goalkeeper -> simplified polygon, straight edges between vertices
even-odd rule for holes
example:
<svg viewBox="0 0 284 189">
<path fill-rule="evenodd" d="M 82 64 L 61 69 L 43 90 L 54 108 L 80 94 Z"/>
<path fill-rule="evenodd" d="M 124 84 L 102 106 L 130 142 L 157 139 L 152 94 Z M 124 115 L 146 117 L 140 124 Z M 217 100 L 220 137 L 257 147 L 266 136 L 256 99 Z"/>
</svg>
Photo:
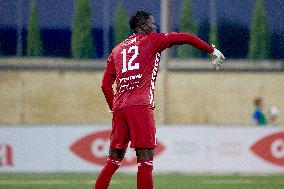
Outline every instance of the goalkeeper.
<svg viewBox="0 0 284 189">
<path fill-rule="evenodd" d="M 177 45 L 187 44 L 206 52 L 212 55 L 212 63 L 215 69 L 219 69 L 224 59 L 223 54 L 213 46 L 211 46 L 193 34 L 172 32 L 168 33 L 157 33 L 153 17 L 150 13 L 142 11 L 137 11 L 131 18 L 129 22 L 130 26 L 134 33 L 114 48 L 108 58 L 102 81 L 102 89 L 110 110 L 113 114 L 112 123 L 112 132 L 110 138 L 110 146 L 109 155 L 106 164 L 97 178 L 94 189 L 107 189 L 112 176 L 119 167 L 123 159 L 129 142 L 131 142 L 130 148 L 135 148 L 138 168 L 137 175 L 137 189 L 153 189 L 153 180 L 152 176 L 154 152 L 156 145 L 156 130 L 153 112 L 154 106 L 154 91 L 156 79 L 158 71 L 161 53 L 164 49 Z M 116 81 L 116 92 L 114 95 L 113 85 Z"/>
</svg>

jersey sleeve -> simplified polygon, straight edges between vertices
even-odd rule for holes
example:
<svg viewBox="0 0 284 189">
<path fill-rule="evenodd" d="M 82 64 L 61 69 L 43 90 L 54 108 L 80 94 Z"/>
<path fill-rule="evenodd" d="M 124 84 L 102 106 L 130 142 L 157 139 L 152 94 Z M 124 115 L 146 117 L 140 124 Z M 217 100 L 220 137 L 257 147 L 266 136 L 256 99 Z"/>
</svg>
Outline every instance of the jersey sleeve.
<svg viewBox="0 0 284 189">
<path fill-rule="evenodd" d="M 214 48 L 201 39 L 196 36 L 197 35 L 185 33 L 169 32 L 171 33 L 158 33 L 152 34 L 152 40 L 156 50 L 159 52 L 159 51 L 163 51 L 164 49 L 172 47 L 174 45 L 181 45 L 186 44 L 191 45 L 196 48 L 204 51 L 208 53 L 212 53 L 214 50 Z"/>
<path fill-rule="evenodd" d="M 113 110 L 113 106 L 114 92 L 112 86 L 114 84 L 116 77 L 115 66 L 113 58 L 113 55 L 112 52 L 108 58 L 104 72 L 103 76 L 102 83 L 101 87 L 108 105 L 110 110 Z"/>
</svg>

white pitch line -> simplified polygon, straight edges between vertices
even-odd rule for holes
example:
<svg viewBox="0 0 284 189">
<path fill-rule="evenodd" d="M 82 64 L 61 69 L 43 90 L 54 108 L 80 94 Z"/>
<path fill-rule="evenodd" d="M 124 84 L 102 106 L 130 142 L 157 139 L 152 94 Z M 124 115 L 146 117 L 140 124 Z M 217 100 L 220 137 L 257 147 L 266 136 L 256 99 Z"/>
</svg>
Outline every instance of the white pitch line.
<svg viewBox="0 0 284 189">
<path fill-rule="evenodd" d="M 0 185 L 75 185 L 90 184 L 94 184 L 95 182 L 94 180 L 80 181 L 75 181 L 57 180 L 33 180 L 35 181 L 29 180 L 2 180 L 1 182 L 0 180 Z"/>
<path fill-rule="evenodd" d="M 255 184 L 268 185 L 275 184 L 280 185 L 284 185 L 284 181 L 282 182 L 272 183 L 269 181 L 256 181 L 250 180 L 234 179 L 230 179 L 232 180 L 226 179 L 219 179 L 217 180 L 205 180 L 203 183 L 207 185 L 217 185 L 222 184 L 239 185 L 248 185 Z"/>
<path fill-rule="evenodd" d="M 250 180 L 237 180 L 233 179 L 235 180 L 221 179 L 217 179 L 219 180 L 206 180 L 205 179 L 204 184 L 212 185 L 225 184 L 251 184 L 254 183 Z"/>
<path fill-rule="evenodd" d="M 90 184 L 94 184 L 95 182 L 95 180 L 78 181 L 74 181 L 58 180 L 1 180 L 0 183 L 0 185 L 79 185 Z M 111 180 L 111 183 L 114 184 L 121 184 L 129 182 L 128 180 Z"/>
<path fill-rule="evenodd" d="M 0 186 L 7 185 L 85 185 L 94 184 L 96 180 L 76 181 L 56 180 L 1 180 L 0 182 Z M 231 185 L 249 185 L 253 184 L 268 185 L 274 184 L 277 185 L 284 185 L 284 181 L 282 182 L 272 183 L 268 181 L 255 181 L 251 180 L 233 179 L 218 179 L 216 180 L 206 180 L 202 182 L 202 184 L 209 185 L 220 185 L 224 184 Z M 113 184 L 122 184 L 130 182 L 129 180 L 111 180 L 112 185 Z"/>
</svg>

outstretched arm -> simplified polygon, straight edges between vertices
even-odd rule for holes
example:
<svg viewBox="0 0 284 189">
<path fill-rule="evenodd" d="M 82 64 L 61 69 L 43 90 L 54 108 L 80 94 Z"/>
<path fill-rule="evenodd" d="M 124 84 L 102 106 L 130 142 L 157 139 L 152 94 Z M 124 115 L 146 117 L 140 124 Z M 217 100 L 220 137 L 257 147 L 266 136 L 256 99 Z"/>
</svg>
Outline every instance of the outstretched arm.
<svg viewBox="0 0 284 189">
<path fill-rule="evenodd" d="M 225 58 L 223 54 L 217 49 L 216 49 L 214 45 L 211 46 L 204 41 L 193 34 L 183 33 L 169 32 L 171 33 L 166 33 L 152 34 L 153 36 L 154 45 L 155 45 L 157 49 L 155 50 L 160 51 L 161 51 L 174 45 L 181 45 L 186 44 L 191 45 L 196 48 L 204 51 L 212 55 L 212 62 L 214 69 L 218 70 L 220 67 L 222 63 Z"/>
<path fill-rule="evenodd" d="M 213 47 L 209 45 L 204 41 L 196 36 L 197 35 L 185 33 L 173 33 L 175 32 L 168 34 L 169 36 L 169 44 L 170 46 L 177 45 L 187 44 L 191 45 L 196 48 L 204 51 L 210 54 L 213 53 L 214 49 Z"/>
<path fill-rule="evenodd" d="M 163 33 L 155 34 L 158 36 L 154 36 L 154 40 L 157 48 L 157 51 L 161 51 L 167 48 L 169 48 L 173 46 L 174 45 L 180 45 L 187 44 L 204 51 L 208 53 L 213 53 L 214 49 L 214 48 L 201 39 L 196 36 L 197 35 L 185 33 L 169 32 L 171 33 Z"/>
</svg>

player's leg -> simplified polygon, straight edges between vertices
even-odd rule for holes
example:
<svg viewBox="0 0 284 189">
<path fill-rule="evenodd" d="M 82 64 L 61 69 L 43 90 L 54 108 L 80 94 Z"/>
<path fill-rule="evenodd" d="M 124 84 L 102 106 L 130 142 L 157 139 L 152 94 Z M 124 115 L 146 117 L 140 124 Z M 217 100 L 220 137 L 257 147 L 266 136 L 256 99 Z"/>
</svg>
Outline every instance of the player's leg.
<svg viewBox="0 0 284 189">
<path fill-rule="evenodd" d="M 154 158 L 154 149 L 152 148 L 135 148 L 137 159 L 138 160 L 142 161 L 145 160 L 149 160 Z"/>
<path fill-rule="evenodd" d="M 125 113 L 127 122 L 130 132 L 131 148 L 135 148 L 136 151 L 138 168 L 137 175 L 137 189 L 153 189 L 153 176 L 152 178 L 153 165 L 154 149 L 156 146 L 156 131 L 153 110 L 148 107 L 138 106 L 129 107 L 125 108 Z"/>
<path fill-rule="evenodd" d="M 116 159 L 123 160 L 124 157 L 126 152 L 126 148 L 124 149 L 110 148 L 109 153 L 109 157 L 114 158 L 112 159 Z"/>
<path fill-rule="evenodd" d="M 123 117 L 120 111 L 118 111 L 113 113 L 113 124 L 112 131 L 110 139 L 110 146 L 109 155 L 107 161 L 107 162 L 97 178 L 96 183 L 94 187 L 94 189 L 107 189 L 109 185 L 112 176 L 119 167 L 124 157 L 129 140 L 129 132 Z"/>
<path fill-rule="evenodd" d="M 107 158 L 107 162 L 102 170 L 98 176 L 96 182 L 94 189 L 107 189 L 111 180 L 112 176 L 119 167 L 121 165 L 121 161 L 123 160 L 126 150 L 127 149 L 120 149 L 110 148 L 109 153 L 109 157 Z"/>
<path fill-rule="evenodd" d="M 137 189 L 153 189 L 154 184 L 153 183 L 153 177 L 152 175 L 153 167 L 154 149 L 139 148 L 135 148 L 136 152 L 138 166 L 137 177 Z"/>
</svg>

